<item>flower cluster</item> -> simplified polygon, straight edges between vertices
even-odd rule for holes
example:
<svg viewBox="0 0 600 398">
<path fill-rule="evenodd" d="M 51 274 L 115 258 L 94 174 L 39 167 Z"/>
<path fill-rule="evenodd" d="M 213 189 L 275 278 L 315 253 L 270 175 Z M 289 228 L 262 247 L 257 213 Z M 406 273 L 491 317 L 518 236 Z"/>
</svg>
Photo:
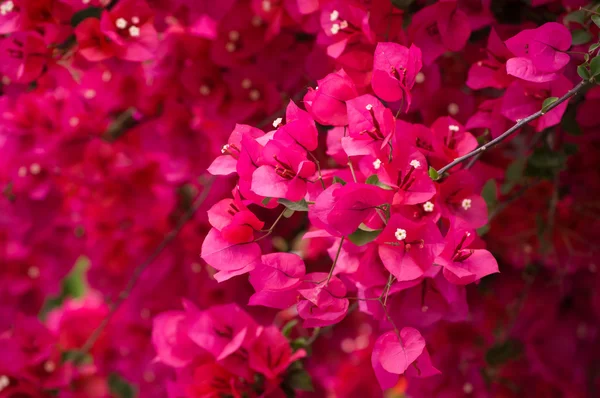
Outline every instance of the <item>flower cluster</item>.
<svg viewBox="0 0 600 398">
<path fill-rule="evenodd" d="M 0 347 L 0 396 L 65 397 L 208 397 L 399 396 L 593 396 L 600 385 L 597 361 L 600 312 L 594 233 L 598 226 L 598 118 L 600 66 L 600 10 L 575 0 L 546 0 L 517 5 L 510 1 L 292 0 L 153 1 L 149 0 L 0 0 Z"/>
</svg>

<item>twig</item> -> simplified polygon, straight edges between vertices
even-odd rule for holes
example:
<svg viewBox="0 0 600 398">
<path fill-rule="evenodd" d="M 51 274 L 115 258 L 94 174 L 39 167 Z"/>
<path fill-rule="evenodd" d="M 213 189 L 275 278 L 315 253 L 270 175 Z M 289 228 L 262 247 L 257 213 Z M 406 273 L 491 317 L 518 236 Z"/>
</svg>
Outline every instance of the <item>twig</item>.
<svg viewBox="0 0 600 398">
<path fill-rule="evenodd" d="M 329 272 L 325 285 L 329 285 L 328 284 L 332 276 L 341 252 L 342 246 L 345 239 L 345 237 L 342 237 L 340 241 L 336 255 L 336 256 Z"/>
<path fill-rule="evenodd" d="M 518 121 L 516 124 L 501 135 L 491 141 L 460 157 L 443 167 L 437 170 L 437 174 L 441 176 L 445 172 L 457 165 L 473 157 L 478 155 L 502 142 L 521 128 L 532 121 L 537 119 L 558 106 L 572 97 L 582 90 L 582 89 L 590 83 L 584 80 L 579 83 L 556 101 L 550 105 L 545 110 L 541 110 Z"/>
<path fill-rule="evenodd" d="M 120 293 L 117 299 L 111 307 L 107 315 L 87 339 L 77 354 L 75 360 L 82 359 L 89 352 L 124 301 L 128 298 L 142 274 L 160 255 L 165 248 L 174 240 L 189 220 L 191 220 L 208 196 L 211 190 L 215 177 L 211 176 L 205 185 L 202 191 L 189 208 L 181 217 L 174 228 L 169 232 L 165 236 L 158 246 L 154 250 L 142 263 L 135 268 L 126 286 Z"/>
</svg>

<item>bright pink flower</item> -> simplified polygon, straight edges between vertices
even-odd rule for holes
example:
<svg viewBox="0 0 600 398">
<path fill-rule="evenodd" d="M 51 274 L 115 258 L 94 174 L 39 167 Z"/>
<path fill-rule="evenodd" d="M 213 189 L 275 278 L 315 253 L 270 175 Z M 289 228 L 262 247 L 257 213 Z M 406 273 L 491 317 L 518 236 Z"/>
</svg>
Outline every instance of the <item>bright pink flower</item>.
<svg viewBox="0 0 600 398">
<path fill-rule="evenodd" d="M 444 250 L 435 261 L 439 265 L 443 266 L 443 275 L 449 282 L 460 285 L 463 285 L 475 282 L 488 275 L 499 272 L 497 262 L 489 251 L 481 249 L 467 249 L 475 238 L 474 231 L 463 229 L 455 223 L 446 236 L 446 246 Z"/>
<path fill-rule="evenodd" d="M 198 347 L 188 336 L 190 325 L 190 318 L 189 314 L 183 311 L 169 311 L 158 314 L 153 320 L 152 337 L 152 341 L 157 353 L 157 357 L 161 362 L 173 367 L 179 368 L 187 365 L 193 361 L 195 357 L 199 356 L 202 351 Z"/>
<path fill-rule="evenodd" d="M 373 349 L 372 358 L 372 365 L 380 385 L 383 390 L 393 387 L 397 383 L 399 375 L 406 373 L 408 376 L 427 377 L 441 373 L 432 364 L 427 350 L 425 346 L 425 341 L 417 329 L 406 327 L 399 331 L 389 331 L 381 335 L 377 340 Z M 414 362 L 415 366 L 411 367 Z"/>
<path fill-rule="evenodd" d="M 321 193 L 317 198 L 315 204 L 309 208 L 309 217 L 314 226 L 325 230 L 333 236 L 346 236 L 354 232 L 362 222 L 366 222 L 377 217 L 377 207 L 389 202 L 386 198 L 386 191 L 379 187 L 366 184 L 349 183 L 344 186 L 340 184 L 334 184 Z"/>
<path fill-rule="evenodd" d="M 469 130 L 478 129 L 488 129 L 490 132 L 492 137 L 495 138 L 502 134 L 510 127 L 510 123 L 502 114 L 502 98 L 483 101 L 474 115 L 470 117 L 465 126 L 465 128 Z"/>
<path fill-rule="evenodd" d="M 367 94 L 347 101 L 348 123 L 348 136 L 342 137 L 342 146 L 348 156 L 371 155 L 376 156 L 385 148 L 395 131 L 395 119 L 390 109 L 385 107 L 379 100 L 370 94 Z"/>
<path fill-rule="evenodd" d="M 466 83 L 471 89 L 478 90 L 489 87 L 501 89 L 507 87 L 513 79 L 506 75 L 506 61 L 512 57 L 512 53 L 507 49 L 505 44 L 501 40 L 495 30 L 492 28 L 488 39 L 486 51 L 487 55 L 486 59 L 477 62 L 471 65 Z"/>
<path fill-rule="evenodd" d="M 452 174 L 440 184 L 440 190 L 437 199 L 437 205 L 442 207 L 442 215 L 451 219 L 456 218 L 464 221 L 472 228 L 478 228 L 484 226 L 488 221 L 488 215 L 487 206 L 484 199 L 477 193 L 473 175 L 466 171 L 460 171 Z"/>
<path fill-rule="evenodd" d="M 103 34 L 109 38 L 116 51 L 116 55 L 120 58 L 131 61 L 145 61 L 153 57 L 158 45 L 158 36 L 153 21 L 153 14 L 145 0 L 122 0 L 114 8 L 102 14 L 100 22 L 100 27 Z"/>
<path fill-rule="evenodd" d="M 555 22 L 549 22 L 535 29 L 525 29 L 505 42 L 508 49 L 517 56 L 508 60 L 507 65 L 507 73 L 527 81 L 540 83 L 555 80 L 561 75 L 561 71 L 570 62 L 570 56 L 564 52 L 571 47 L 571 35 L 567 27 Z"/>
<path fill-rule="evenodd" d="M 394 43 L 379 42 L 375 50 L 375 55 L 373 69 L 374 69 L 371 83 L 375 94 L 383 100 L 395 102 L 404 99 L 403 105 L 403 109 L 407 109 L 410 107 L 411 99 L 410 91 L 414 85 L 416 76 L 422 68 L 422 57 L 421 50 L 413 44 L 410 48 Z"/>
<path fill-rule="evenodd" d="M 220 271 L 214 277 L 219 281 L 224 281 L 234 276 L 243 274 L 252 270 L 260 260 L 261 250 L 258 244 L 253 242 L 232 243 L 228 241 L 223 237 L 222 233 L 215 228 L 212 228 L 207 235 L 202 245 L 201 257 L 207 264 Z"/>
<path fill-rule="evenodd" d="M 250 274 L 250 282 L 256 291 L 270 290 L 272 291 L 285 290 L 297 285 L 305 274 L 305 268 L 304 263 L 298 255 L 290 253 L 272 253 L 261 257 L 261 263 Z"/>
<path fill-rule="evenodd" d="M 297 201 L 303 198 L 306 194 L 306 186 L 309 178 L 313 177 L 316 171 L 316 164 L 308 160 L 305 152 L 293 147 L 287 147 L 283 144 L 274 140 L 270 140 L 263 149 L 262 161 L 261 165 L 253 172 L 252 177 L 251 190 L 255 193 L 261 196 L 275 198 L 284 198 L 291 201 Z"/>
<path fill-rule="evenodd" d="M 503 97 L 502 108 L 502 114 L 510 120 L 516 122 L 542 109 L 543 101 L 550 97 L 560 97 L 567 93 L 574 85 L 564 76 L 560 76 L 555 80 L 543 83 L 532 83 L 524 81 L 514 81 L 507 89 Z M 541 131 L 549 127 L 557 125 L 560 121 L 568 105 L 568 101 L 565 101 L 530 124 L 535 125 L 537 131 Z"/>
<path fill-rule="evenodd" d="M 75 29 L 75 33 L 78 45 L 78 51 L 83 57 L 92 62 L 102 61 L 110 58 L 116 55 L 116 47 L 101 30 L 100 20 L 96 18 L 85 18 Z"/>
<path fill-rule="evenodd" d="M 313 119 L 307 112 L 302 110 L 291 100 L 286 109 L 286 120 L 284 125 L 278 128 L 274 136 L 274 139 L 283 143 L 288 146 L 294 144 L 301 146 L 304 150 L 311 151 L 317 150 L 318 142 L 318 132 Z"/>
<path fill-rule="evenodd" d="M 209 167 L 207 171 L 214 175 L 228 175 L 236 171 L 237 161 L 239 159 L 242 148 L 242 139 L 244 135 L 248 134 L 250 138 L 254 139 L 262 136 L 265 134 L 262 130 L 246 125 L 236 124 L 236 125 L 227 142 L 222 148 L 221 151 L 222 155 L 217 157 Z"/>
<path fill-rule="evenodd" d="M 196 344 L 213 355 L 216 360 L 220 361 L 225 359 L 242 347 L 249 348 L 256 339 L 258 334 L 258 326 L 255 321 L 236 304 L 225 304 L 227 305 L 214 306 L 207 310 L 191 314 L 188 337 Z"/>
<path fill-rule="evenodd" d="M 348 310 L 349 300 L 345 298 L 347 291 L 343 282 L 336 277 L 332 277 L 327 284 L 327 273 L 317 272 L 306 275 L 305 280 L 298 290 L 302 298 L 297 305 L 298 315 L 304 319 L 303 327 L 308 328 L 321 327 L 331 325 L 339 322 L 344 318 Z"/>
<path fill-rule="evenodd" d="M 425 220 L 417 222 L 408 219 L 398 214 L 394 214 L 389 220 L 385 228 L 377 238 L 379 255 L 386 269 L 392 273 L 398 281 L 411 281 L 424 275 L 432 265 L 435 258 L 443 249 L 443 239 L 437 227 L 433 222 Z"/>
<path fill-rule="evenodd" d="M 357 2 L 349 2 L 342 0 L 335 0 L 323 6 L 320 19 L 322 29 L 318 41 L 326 44 L 327 54 L 334 59 L 339 59 L 342 55 L 349 45 L 362 41 L 371 42 L 375 39 L 369 25 L 369 11 L 361 4 Z"/>
<path fill-rule="evenodd" d="M 462 124 L 450 117 L 440 117 L 430 126 L 433 133 L 433 147 L 435 151 L 434 157 L 438 157 L 442 159 L 444 164 L 466 154 L 475 149 L 478 145 L 476 138 L 471 133 L 467 132 Z"/>
<path fill-rule="evenodd" d="M 447 50 L 454 51 L 459 51 L 464 47 L 471 33 L 467 16 L 464 12 L 458 9 L 456 1 L 442 1 L 426 7 L 419 11 L 413 16 L 409 30 L 413 43 L 417 45 L 423 53 L 423 61 L 425 65 L 429 65 Z"/>
<path fill-rule="evenodd" d="M 278 328 L 274 326 L 268 326 L 262 330 L 255 343 L 249 351 L 249 366 L 254 370 L 262 374 L 269 380 L 280 378 L 291 363 L 306 356 L 306 351 L 302 349 L 292 352 L 289 341 L 285 338 Z"/>
<path fill-rule="evenodd" d="M 260 219 L 249 210 L 240 198 L 238 190 L 234 190 L 234 199 L 224 199 L 215 204 L 208 211 L 208 216 L 210 224 L 215 228 L 220 231 L 222 236 L 226 241 L 237 244 L 251 242 L 254 238 L 254 232 L 260 230 L 265 225 Z"/>
<path fill-rule="evenodd" d="M 50 58 L 50 53 L 48 48 L 41 35 L 36 32 L 33 31 L 29 32 L 16 32 L 6 37 L 0 39 L 0 72 L 13 81 L 21 83 L 29 83 L 39 77 Z"/>
<path fill-rule="evenodd" d="M 325 78 L 317 81 L 318 85 L 315 89 L 310 88 L 304 99 L 304 103 L 308 112 L 312 115 L 317 122 L 325 125 L 342 126 L 348 124 L 348 118 L 345 101 L 349 100 L 358 96 L 355 85 L 343 69 L 336 72 L 328 74 Z"/>
</svg>

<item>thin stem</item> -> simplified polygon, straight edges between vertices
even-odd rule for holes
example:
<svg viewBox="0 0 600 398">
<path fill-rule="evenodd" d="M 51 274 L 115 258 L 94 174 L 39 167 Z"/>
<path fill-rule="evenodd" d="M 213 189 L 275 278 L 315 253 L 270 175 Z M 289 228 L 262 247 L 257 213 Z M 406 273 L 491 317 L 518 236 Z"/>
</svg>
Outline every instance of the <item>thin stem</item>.
<svg viewBox="0 0 600 398">
<path fill-rule="evenodd" d="M 87 339 L 79 351 L 76 359 L 80 359 L 87 355 L 124 301 L 128 298 L 143 273 L 160 255 L 163 251 L 177 236 L 190 219 L 191 220 L 208 196 L 211 190 L 215 177 L 211 176 L 205 185 L 202 191 L 192 204 L 189 209 L 185 212 L 171 231 L 167 233 L 163 239 L 151 254 L 139 265 L 134 270 L 125 288 L 119 294 L 117 299 L 111 307 L 107 315 Z"/>
<path fill-rule="evenodd" d="M 285 212 L 288 209 L 284 209 L 268 230 L 267 230 L 265 234 L 254 240 L 253 241 L 253 242 L 257 242 L 271 235 L 272 234 L 275 227 L 282 218 L 283 217 Z"/>
<path fill-rule="evenodd" d="M 336 255 L 336 256 L 329 272 L 325 285 L 329 285 L 328 284 L 332 276 L 341 252 L 342 246 L 345 239 L 345 237 L 342 237 L 340 241 Z"/>
<path fill-rule="evenodd" d="M 572 97 L 582 90 L 582 89 L 590 83 L 586 80 L 582 81 L 552 104 L 543 112 L 541 110 L 517 122 L 516 124 L 501 135 L 491 141 L 460 157 L 436 171 L 440 175 L 466 160 L 478 155 L 502 142 L 516 132 L 525 125 L 537 119 L 558 106 Z"/>
<path fill-rule="evenodd" d="M 352 175 L 354 181 L 356 184 L 357 180 L 356 176 L 351 160 L 350 162 L 350 158 L 348 161 L 348 165 Z"/>
<path fill-rule="evenodd" d="M 326 188 L 325 184 L 323 180 L 322 174 L 321 172 L 320 163 L 316 157 L 309 151 L 306 151 L 313 160 L 317 167 L 318 175 L 323 189 L 325 190 Z"/>
</svg>

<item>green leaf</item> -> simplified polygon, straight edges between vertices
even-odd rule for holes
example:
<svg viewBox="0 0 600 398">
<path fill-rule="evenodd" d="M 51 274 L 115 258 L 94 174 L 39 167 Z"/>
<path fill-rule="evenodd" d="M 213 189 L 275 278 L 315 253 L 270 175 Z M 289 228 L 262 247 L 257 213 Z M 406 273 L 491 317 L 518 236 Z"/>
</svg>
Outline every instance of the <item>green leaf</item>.
<svg viewBox="0 0 600 398">
<path fill-rule="evenodd" d="M 504 184 L 501 188 L 501 193 L 506 194 L 511 191 L 514 186 L 522 179 L 526 164 L 526 159 L 517 159 L 508 166 L 506 170 L 505 176 L 505 180 Z"/>
<path fill-rule="evenodd" d="M 347 183 L 347 182 L 340 178 L 336 176 L 333 177 L 333 181 L 334 185 L 336 183 L 340 183 L 342 185 L 346 185 Z"/>
<path fill-rule="evenodd" d="M 363 230 L 359 228 L 353 233 L 348 235 L 348 239 L 353 243 L 358 246 L 362 246 L 371 242 L 378 237 L 382 230 L 368 231 Z"/>
<path fill-rule="evenodd" d="M 295 211 L 288 208 L 283 212 L 283 216 L 286 218 L 290 218 L 295 212 Z"/>
<path fill-rule="evenodd" d="M 497 185 L 495 179 L 489 179 L 485 184 L 482 190 L 481 194 L 486 202 L 488 208 L 488 212 L 490 212 L 494 209 L 497 204 L 497 200 L 498 194 Z"/>
<path fill-rule="evenodd" d="M 529 177 L 533 177 L 545 179 L 553 179 L 557 173 L 565 169 L 568 156 L 564 151 L 554 151 L 547 147 L 541 147 L 534 150 L 533 154 L 528 158 L 525 171 L 525 175 Z"/>
<path fill-rule="evenodd" d="M 589 47 L 589 51 L 592 52 L 596 51 L 600 46 L 600 43 L 596 43 L 594 44 Z"/>
<path fill-rule="evenodd" d="M 592 39 L 592 36 L 590 32 L 586 30 L 580 29 L 572 32 L 572 45 L 579 45 L 587 43 Z"/>
<path fill-rule="evenodd" d="M 428 172 L 429 175 L 431 179 L 435 181 L 439 179 L 440 177 L 436 169 L 430 166 Z"/>
<path fill-rule="evenodd" d="M 111 373 L 108 378 L 108 384 L 110 392 L 119 398 L 133 398 L 137 396 L 136 390 L 134 386 L 128 382 L 116 373 Z"/>
<path fill-rule="evenodd" d="M 287 209 L 295 211 L 308 211 L 308 205 L 305 199 L 301 199 L 301 200 L 297 202 L 293 202 L 286 199 L 279 199 L 278 202 L 279 203 L 285 206 Z"/>
<path fill-rule="evenodd" d="M 292 319 L 284 325 L 281 331 L 281 332 L 285 337 L 289 337 L 290 334 L 292 329 L 298 324 L 298 320 L 296 319 Z"/>
<path fill-rule="evenodd" d="M 596 25 L 596 26 L 600 27 L 600 15 L 593 15 L 591 18 L 591 19 Z"/>
<path fill-rule="evenodd" d="M 563 19 L 564 22 L 574 22 L 584 26 L 585 23 L 586 15 L 585 11 L 581 10 L 577 10 L 566 15 Z"/>
<path fill-rule="evenodd" d="M 592 77 L 596 77 L 596 76 L 600 75 L 600 56 L 597 56 L 591 60 L 590 65 L 590 70 Z"/>
<path fill-rule="evenodd" d="M 271 199 L 272 198 L 267 197 L 263 199 L 261 203 L 265 206 L 266 206 L 270 203 Z"/>
<path fill-rule="evenodd" d="M 517 358 L 521 354 L 523 349 L 522 344 L 517 340 L 513 339 L 509 339 L 501 343 L 498 343 L 492 346 L 487 352 L 485 356 L 486 362 L 492 366 L 502 365 L 511 360 Z"/>
<path fill-rule="evenodd" d="M 585 65 L 579 65 L 577 68 L 577 72 L 580 77 L 585 80 L 589 80 L 591 77 L 591 75 L 588 69 Z"/>
<path fill-rule="evenodd" d="M 393 189 L 389 186 L 385 184 L 380 181 L 377 175 L 371 175 L 366 179 L 365 183 L 370 185 L 374 185 L 386 190 L 391 190 Z"/>
<path fill-rule="evenodd" d="M 561 120 L 561 127 L 568 133 L 572 135 L 581 135 L 582 131 L 576 119 L 576 106 L 569 106 L 566 111 Z"/>
<path fill-rule="evenodd" d="M 71 27 L 75 27 L 81 23 L 84 20 L 88 18 L 95 18 L 100 19 L 102 12 L 103 8 L 99 7 L 89 7 L 75 13 L 71 19 Z"/>
<path fill-rule="evenodd" d="M 90 264 L 89 260 L 85 257 L 80 257 L 77 261 L 74 267 L 71 272 L 67 275 L 63 281 L 63 294 L 70 297 L 77 298 L 84 296 L 87 290 L 87 284 L 85 276 Z"/>
<path fill-rule="evenodd" d="M 290 387 L 296 391 L 306 391 L 313 392 L 314 390 L 311 377 L 307 371 L 303 369 L 303 370 L 293 372 L 288 375 L 283 383 Z"/>
<path fill-rule="evenodd" d="M 544 114 L 548 111 L 552 104 L 554 104 L 557 100 L 558 102 L 558 97 L 548 97 L 550 98 L 546 98 L 543 102 L 541 112 L 542 110 L 542 114 Z"/>
<path fill-rule="evenodd" d="M 304 337 L 299 337 L 293 340 L 292 340 L 290 344 L 291 348 L 295 351 L 302 348 L 304 349 L 308 348 L 308 340 Z"/>
</svg>

